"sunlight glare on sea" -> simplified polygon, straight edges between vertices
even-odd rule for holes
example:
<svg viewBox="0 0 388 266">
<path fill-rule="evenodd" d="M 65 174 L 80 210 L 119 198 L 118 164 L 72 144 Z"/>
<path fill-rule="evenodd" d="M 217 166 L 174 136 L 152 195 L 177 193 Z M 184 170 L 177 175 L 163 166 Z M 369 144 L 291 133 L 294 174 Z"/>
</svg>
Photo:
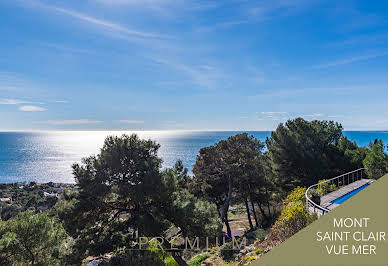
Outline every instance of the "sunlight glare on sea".
<svg viewBox="0 0 388 266">
<path fill-rule="evenodd" d="M 158 155 L 163 159 L 163 167 L 171 167 L 179 158 L 188 169 L 190 174 L 200 148 L 212 145 L 221 140 L 242 132 L 233 131 L 121 131 L 58 131 L 54 132 L 0 132 L 0 183 L 6 183 L 22 181 L 36 181 L 40 183 L 55 182 L 74 183 L 71 165 L 80 162 L 82 158 L 98 153 L 103 144 L 105 136 L 137 133 L 140 138 L 146 139 L 150 138 L 161 145 Z M 363 147 L 376 138 L 383 139 L 384 143 L 388 144 L 388 136 L 385 132 L 347 131 L 343 133 Z M 268 131 L 250 131 L 249 133 L 263 142 L 272 133 Z"/>
</svg>

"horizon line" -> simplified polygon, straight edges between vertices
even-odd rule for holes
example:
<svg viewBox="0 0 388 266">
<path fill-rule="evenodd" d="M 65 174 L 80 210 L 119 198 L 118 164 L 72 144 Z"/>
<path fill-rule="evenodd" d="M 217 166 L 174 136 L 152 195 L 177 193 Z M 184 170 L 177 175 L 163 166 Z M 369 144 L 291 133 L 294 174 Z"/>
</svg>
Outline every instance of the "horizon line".
<svg viewBox="0 0 388 266">
<path fill-rule="evenodd" d="M 53 132 L 51 133 L 58 132 L 243 132 L 272 132 L 277 129 L 268 130 L 248 129 L 147 129 L 149 130 L 141 129 L 41 129 L 43 130 L 37 129 L 38 130 L 30 129 L 0 129 L 0 133 L 25 132 Z M 383 130 L 381 129 L 345 129 L 342 131 L 351 132 L 388 132 L 388 129 Z"/>
</svg>

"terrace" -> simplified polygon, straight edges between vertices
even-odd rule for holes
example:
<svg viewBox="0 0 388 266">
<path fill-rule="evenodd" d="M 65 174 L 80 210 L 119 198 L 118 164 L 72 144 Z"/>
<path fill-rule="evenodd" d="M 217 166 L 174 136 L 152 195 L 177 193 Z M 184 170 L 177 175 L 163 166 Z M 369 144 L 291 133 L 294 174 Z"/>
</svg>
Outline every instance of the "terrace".
<svg viewBox="0 0 388 266">
<path fill-rule="evenodd" d="M 356 194 L 376 180 L 368 179 L 365 173 L 365 168 L 361 168 L 354 171 L 335 177 L 331 179 L 320 182 L 311 186 L 307 189 L 305 194 L 307 207 L 310 214 L 316 213 L 318 217 L 325 214 Z"/>
</svg>

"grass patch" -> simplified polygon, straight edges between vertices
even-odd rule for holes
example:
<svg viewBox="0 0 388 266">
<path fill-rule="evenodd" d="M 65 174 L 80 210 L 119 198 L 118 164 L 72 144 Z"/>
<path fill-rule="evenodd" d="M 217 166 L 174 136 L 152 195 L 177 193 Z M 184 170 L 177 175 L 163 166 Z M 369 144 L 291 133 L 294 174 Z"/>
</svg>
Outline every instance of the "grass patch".
<svg viewBox="0 0 388 266">
<path fill-rule="evenodd" d="M 196 256 L 192 258 L 188 261 L 189 266 L 201 266 L 202 261 L 203 261 L 209 258 L 210 256 L 211 258 L 211 255 L 207 253 L 203 254 L 201 254 Z"/>
</svg>

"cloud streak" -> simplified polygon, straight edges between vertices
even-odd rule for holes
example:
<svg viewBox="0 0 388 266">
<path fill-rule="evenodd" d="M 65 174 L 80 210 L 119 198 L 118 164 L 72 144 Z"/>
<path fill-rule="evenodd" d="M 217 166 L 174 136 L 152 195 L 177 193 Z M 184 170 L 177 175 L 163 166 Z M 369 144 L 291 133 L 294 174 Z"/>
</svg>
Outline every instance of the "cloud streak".
<svg viewBox="0 0 388 266">
<path fill-rule="evenodd" d="M 48 109 L 39 106 L 27 105 L 22 105 L 24 106 L 20 106 L 19 109 L 20 111 L 31 112 L 38 112 L 45 111 Z"/>
<path fill-rule="evenodd" d="M 0 102 L 1 105 L 11 105 L 28 104 L 42 104 L 44 103 L 38 102 L 27 101 L 15 99 L 1 99 Z"/>
<path fill-rule="evenodd" d="M 120 120 L 117 122 L 128 124 L 141 124 L 145 122 L 141 120 L 140 120 Z"/>
<path fill-rule="evenodd" d="M 103 121 L 97 120 L 82 119 L 79 119 L 75 120 L 50 120 L 43 122 L 52 125 L 82 125 L 95 124 L 99 124 L 103 123 Z"/>
<path fill-rule="evenodd" d="M 156 63 L 165 65 L 170 67 L 185 74 L 193 83 L 203 88 L 214 88 L 218 86 L 220 81 L 226 77 L 216 68 L 212 66 L 206 65 L 198 66 L 194 66 L 187 64 L 180 63 L 169 60 L 153 57 L 155 58 L 148 58 Z"/>
<path fill-rule="evenodd" d="M 380 57 L 387 56 L 388 54 L 388 52 L 384 52 L 382 53 L 377 53 L 360 56 L 357 56 L 344 59 L 330 62 L 325 64 L 316 65 L 311 67 L 313 69 L 321 69 L 333 67 L 354 63 L 356 62 L 363 61 Z"/>
<path fill-rule="evenodd" d="M 108 31 L 112 32 L 117 33 L 119 37 L 122 36 L 138 38 L 145 39 L 163 39 L 170 38 L 169 36 L 148 32 L 143 31 L 135 30 L 123 25 L 110 21 L 93 17 L 89 15 L 70 9 L 49 5 L 43 3 L 38 1 L 34 1 L 35 6 L 62 14 L 72 18 L 74 18 L 84 22 L 101 28 Z"/>
<path fill-rule="evenodd" d="M 268 115 L 283 114 L 288 114 L 288 112 L 262 112 L 260 113 L 264 115 Z"/>
<path fill-rule="evenodd" d="M 302 117 L 307 118 L 315 118 L 324 117 L 324 114 L 320 113 L 315 113 L 313 114 L 301 115 Z"/>
</svg>

